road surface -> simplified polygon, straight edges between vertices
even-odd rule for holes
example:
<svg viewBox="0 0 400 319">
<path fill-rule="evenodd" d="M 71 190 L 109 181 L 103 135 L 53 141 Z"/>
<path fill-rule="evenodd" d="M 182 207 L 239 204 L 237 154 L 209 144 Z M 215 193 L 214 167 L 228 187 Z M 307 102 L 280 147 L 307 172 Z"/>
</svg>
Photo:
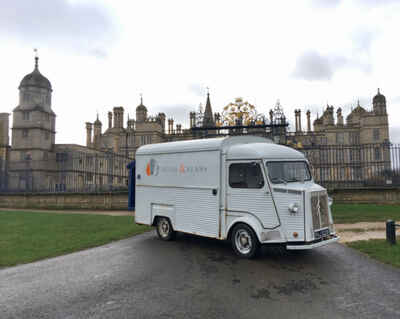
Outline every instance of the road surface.
<svg viewBox="0 0 400 319">
<path fill-rule="evenodd" d="M 157 239 L 154 231 L 100 247 L 38 262 L 0 270 L 0 318 L 206 318 L 400 318 L 400 270 L 384 265 L 340 244 L 334 244 L 308 252 L 285 253 L 272 249 L 264 249 L 261 258 L 254 260 L 241 260 L 234 255 L 229 243 L 182 234 L 173 242 L 164 242 Z"/>
</svg>

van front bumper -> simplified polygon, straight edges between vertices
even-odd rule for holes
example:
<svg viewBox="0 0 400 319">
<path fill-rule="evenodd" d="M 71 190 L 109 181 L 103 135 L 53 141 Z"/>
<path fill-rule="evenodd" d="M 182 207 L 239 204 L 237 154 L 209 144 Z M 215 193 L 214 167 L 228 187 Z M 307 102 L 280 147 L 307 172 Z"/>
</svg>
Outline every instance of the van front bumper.
<svg viewBox="0 0 400 319">
<path fill-rule="evenodd" d="M 331 238 L 311 242 L 307 243 L 306 242 L 298 243 L 289 243 L 286 245 L 286 249 L 291 250 L 304 250 L 311 249 L 319 247 L 338 241 L 340 238 L 339 236 L 334 235 L 329 237 Z"/>
</svg>

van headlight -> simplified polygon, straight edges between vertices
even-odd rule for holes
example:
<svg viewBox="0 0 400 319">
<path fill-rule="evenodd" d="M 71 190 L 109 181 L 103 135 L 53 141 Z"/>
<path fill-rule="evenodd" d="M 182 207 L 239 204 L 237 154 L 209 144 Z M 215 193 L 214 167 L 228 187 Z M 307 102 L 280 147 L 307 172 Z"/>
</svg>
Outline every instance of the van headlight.
<svg viewBox="0 0 400 319">
<path fill-rule="evenodd" d="M 299 209 L 299 205 L 297 203 L 293 203 L 291 204 L 290 204 L 288 208 L 289 212 L 294 214 L 298 213 Z"/>
</svg>

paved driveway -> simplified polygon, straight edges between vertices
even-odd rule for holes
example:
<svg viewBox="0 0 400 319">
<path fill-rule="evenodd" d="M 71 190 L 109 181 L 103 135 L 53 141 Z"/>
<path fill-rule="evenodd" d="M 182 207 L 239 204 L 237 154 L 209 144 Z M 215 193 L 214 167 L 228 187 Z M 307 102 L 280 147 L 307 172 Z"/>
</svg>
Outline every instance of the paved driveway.
<svg viewBox="0 0 400 319">
<path fill-rule="evenodd" d="M 274 250 L 265 250 L 259 260 L 238 260 L 227 243 L 181 234 L 175 242 L 162 242 L 156 238 L 153 231 L 139 236 L 100 247 L 35 263 L 0 270 L 0 318 L 227 318 L 400 318 L 400 271 L 372 260 L 340 244 L 335 244 L 309 252 L 284 253 Z"/>
</svg>

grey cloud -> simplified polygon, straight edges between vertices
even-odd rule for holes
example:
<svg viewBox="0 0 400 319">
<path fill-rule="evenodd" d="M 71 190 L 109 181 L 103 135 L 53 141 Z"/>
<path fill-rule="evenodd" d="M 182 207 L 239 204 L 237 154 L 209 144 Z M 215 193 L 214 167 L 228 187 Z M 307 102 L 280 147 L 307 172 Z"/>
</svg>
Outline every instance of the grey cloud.
<svg viewBox="0 0 400 319">
<path fill-rule="evenodd" d="M 309 51 L 298 57 L 293 75 L 296 78 L 300 78 L 311 81 L 327 81 L 331 79 L 334 73 L 332 64 L 329 58 L 322 56 L 314 51 Z"/>
<path fill-rule="evenodd" d="M 19 0 L 17 1 L 2 1 L 0 5 L 0 35 L 8 38 L 12 37 L 24 43 L 29 43 L 33 46 L 44 47 L 57 47 L 62 50 L 67 50 L 99 57 L 105 57 L 107 54 L 107 48 L 112 42 L 115 37 L 115 29 L 111 18 L 104 8 L 94 3 L 72 3 L 67 0 Z"/>
<path fill-rule="evenodd" d="M 356 59 L 349 59 L 343 56 L 324 56 L 315 51 L 308 51 L 300 55 L 297 59 L 295 68 L 292 74 L 294 78 L 304 79 L 310 81 L 327 81 L 331 80 L 334 74 L 338 69 L 345 68 L 356 68 L 361 70 L 366 73 L 371 72 L 372 66 L 368 63 L 364 63 Z"/>
</svg>

